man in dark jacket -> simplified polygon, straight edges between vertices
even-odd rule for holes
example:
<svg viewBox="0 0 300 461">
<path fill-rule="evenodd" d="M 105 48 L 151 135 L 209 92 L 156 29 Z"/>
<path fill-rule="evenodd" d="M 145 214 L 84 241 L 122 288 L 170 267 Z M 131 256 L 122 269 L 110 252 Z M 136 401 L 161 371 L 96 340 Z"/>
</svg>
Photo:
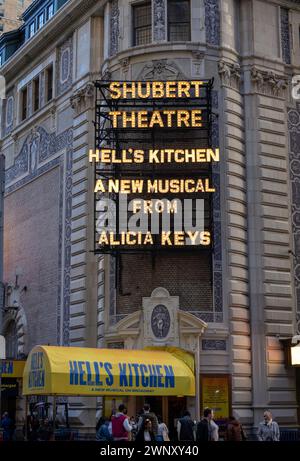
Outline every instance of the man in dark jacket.
<svg viewBox="0 0 300 461">
<path fill-rule="evenodd" d="M 183 413 L 183 417 L 178 420 L 177 426 L 178 440 L 181 441 L 194 441 L 194 423 L 189 412 L 187 411 Z"/>
<path fill-rule="evenodd" d="M 138 431 L 140 430 L 143 424 L 146 419 L 150 419 L 152 425 L 152 429 L 155 436 L 156 437 L 158 433 L 158 421 L 157 417 L 154 412 L 151 412 L 150 409 L 150 405 L 146 403 L 145 402 L 143 409 L 143 413 L 140 417 L 138 421 Z"/>
<path fill-rule="evenodd" d="M 211 440 L 211 433 L 210 422 L 213 416 L 212 411 L 209 407 L 204 410 L 204 418 L 199 422 L 197 426 L 197 430 L 196 439 L 198 443 L 201 442 L 207 442 Z"/>
</svg>

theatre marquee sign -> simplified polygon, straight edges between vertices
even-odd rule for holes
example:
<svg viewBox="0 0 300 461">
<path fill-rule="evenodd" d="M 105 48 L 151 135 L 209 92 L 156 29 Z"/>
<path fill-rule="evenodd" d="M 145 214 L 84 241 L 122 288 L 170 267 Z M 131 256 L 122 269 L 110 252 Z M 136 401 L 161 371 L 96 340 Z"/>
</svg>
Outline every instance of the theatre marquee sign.
<svg viewBox="0 0 300 461">
<path fill-rule="evenodd" d="M 219 162 L 219 149 L 211 148 L 211 97 L 212 81 L 164 81 L 142 82 L 100 81 L 96 83 L 95 149 L 89 151 L 89 160 L 95 167 L 95 252 L 104 252 L 176 249 L 199 249 L 208 248 L 212 246 L 211 197 L 215 190 L 212 180 L 211 168 L 212 162 Z"/>
</svg>

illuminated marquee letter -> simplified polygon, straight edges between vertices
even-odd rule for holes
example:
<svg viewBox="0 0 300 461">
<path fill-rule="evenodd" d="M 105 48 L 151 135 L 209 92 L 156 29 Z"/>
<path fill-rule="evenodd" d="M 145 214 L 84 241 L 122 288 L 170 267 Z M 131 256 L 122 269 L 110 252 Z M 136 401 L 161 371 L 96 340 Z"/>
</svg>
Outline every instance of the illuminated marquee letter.
<svg viewBox="0 0 300 461">
<path fill-rule="evenodd" d="M 121 98 L 122 94 L 121 90 L 120 89 L 120 83 L 116 82 L 112 82 L 109 87 L 112 99 L 117 99 Z"/>
</svg>

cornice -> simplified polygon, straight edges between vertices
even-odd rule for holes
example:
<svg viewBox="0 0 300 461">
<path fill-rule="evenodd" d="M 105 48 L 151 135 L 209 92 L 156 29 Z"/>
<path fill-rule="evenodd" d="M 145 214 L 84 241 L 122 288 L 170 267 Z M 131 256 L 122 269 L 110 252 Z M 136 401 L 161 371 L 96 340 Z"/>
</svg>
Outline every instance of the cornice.
<svg viewBox="0 0 300 461">
<path fill-rule="evenodd" d="M 44 26 L 39 32 L 16 51 L 13 55 L 1 68 L 1 72 L 5 77 L 8 82 L 15 77 L 17 73 L 21 71 L 45 50 L 45 44 L 50 47 L 53 42 L 54 44 L 60 37 L 64 37 L 68 26 L 80 19 L 92 8 L 100 10 L 106 2 L 106 0 L 85 0 L 82 2 L 78 2 L 78 0 L 70 0 L 55 14 L 55 21 L 51 21 Z"/>
</svg>

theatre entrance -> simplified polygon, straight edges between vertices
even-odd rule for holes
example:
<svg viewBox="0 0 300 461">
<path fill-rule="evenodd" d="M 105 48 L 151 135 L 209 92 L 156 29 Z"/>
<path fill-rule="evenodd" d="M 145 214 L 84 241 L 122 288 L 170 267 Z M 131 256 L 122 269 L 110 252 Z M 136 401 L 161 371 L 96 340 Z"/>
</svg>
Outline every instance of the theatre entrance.
<svg viewBox="0 0 300 461">
<path fill-rule="evenodd" d="M 181 397 L 174 396 L 170 397 L 136 397 L 136 412 L 138 413 L 142 410 L 144 403 L 148 403 L 151 409 L 156 415 L 160 415 L 169 428 L 170 436 L 173 440 L 177 440 L 177 434 L 176 430 L 177 424 L 177 420 L 181 417 L 183 413 L 187 408 L 187 401 L 186 397 Z"/>
</svg>

